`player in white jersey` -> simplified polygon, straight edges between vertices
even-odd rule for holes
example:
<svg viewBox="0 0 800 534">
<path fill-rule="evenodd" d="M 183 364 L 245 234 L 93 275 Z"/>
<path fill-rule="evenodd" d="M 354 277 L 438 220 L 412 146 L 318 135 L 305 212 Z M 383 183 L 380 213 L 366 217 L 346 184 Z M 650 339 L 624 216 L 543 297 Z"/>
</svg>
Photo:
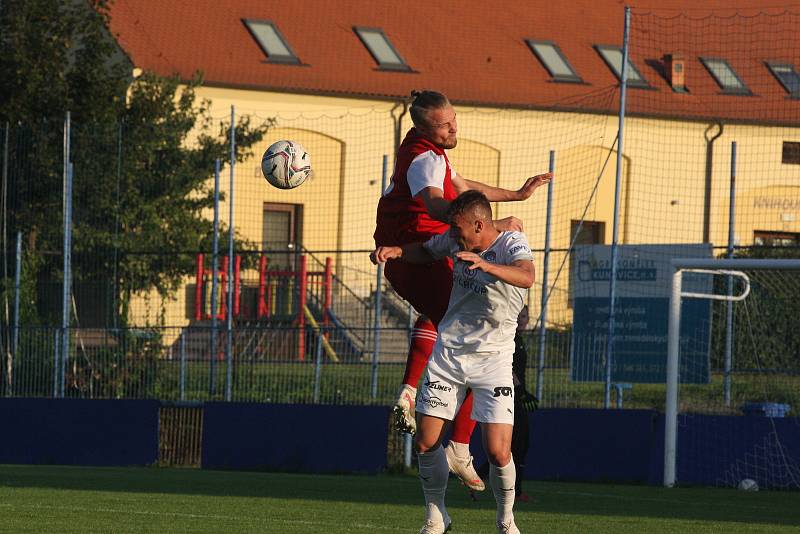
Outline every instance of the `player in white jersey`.
<svg viewBox="0 0 800 534">
<path fill-rule="evenodd" d="M 450 230 L 423 243 L 413 243 L 401 246 L 378 247 L 372 254 L 372 261 L 378 263 L 400 258 L 405 261 L 423 264 L 448 256 L 454 258 L 453 285 L 447 311 L 438 328 L 439 335 L 417 398 L 417 431 L 415 445 L 418 453 L 419 471 L 426 503 L 426 521 L 420 534 L 441 534 L 449 530 L 451 522 L 444 503 L 448 474 L 447 460 L 440 443 L 468 389 L 472 389 L 474 397 L 472 417 L 482 425 L 483 444 L 490 462 L 490 482 L 498 505 L 496 523 L 500 533 L 519 534 L 513 518 L 515 471 L 511 451 L 514 414 L 512 365 L 517 318 L 526 300 L 527 292 L 534 282 L 533 257 L 525 236 L 519 232 L 499 232 L 492 223 L 491 205 L 482 193 L 472 190 L 461 194 L 451 204 L 448 211 Z"/>
</svg>

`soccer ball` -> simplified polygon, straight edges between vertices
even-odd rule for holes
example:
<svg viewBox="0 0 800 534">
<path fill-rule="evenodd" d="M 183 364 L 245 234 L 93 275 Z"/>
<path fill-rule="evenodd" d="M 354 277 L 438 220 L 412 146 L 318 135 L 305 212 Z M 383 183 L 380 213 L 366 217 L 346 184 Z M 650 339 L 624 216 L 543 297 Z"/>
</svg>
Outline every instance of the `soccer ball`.
<svg viewBox="0 0 800 534">
<path fill-rule="evenodd" d="M 271 185 L 281 189 L 291 189 L 299 186 L 313 175 L 309 155 L 301 145 L 294 141 L 282 140 L 274 143 L 266 150 L 262 158 L 261 166 L 264 177 Z"/>
<path fill-rule="evenodd" d="M 747 478 L 740 481 L 738 485 L 738 490 L 749 491 L 758 491 L 759 487 L 756 481 L 752 479 Z"/>
</svg>

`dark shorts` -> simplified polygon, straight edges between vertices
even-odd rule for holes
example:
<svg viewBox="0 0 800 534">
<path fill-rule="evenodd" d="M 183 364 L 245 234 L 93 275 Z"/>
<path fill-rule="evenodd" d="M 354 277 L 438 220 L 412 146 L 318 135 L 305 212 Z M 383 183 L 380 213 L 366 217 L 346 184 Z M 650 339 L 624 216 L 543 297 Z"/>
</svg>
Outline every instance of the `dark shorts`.
<svg viewBox="0 0 800 534">
<path fill-rule="evenodd" d="M 418 313 L 427 316 L 437 327 L 448 307 L 452 283 L 452 262 L 448 257 L 430 264 L 421 265 L 408 263 L 401 260 L 393 260 L 386 263 L 384 274 L 391 284 L 396 293 L 412 305 Z"/>
</svg>

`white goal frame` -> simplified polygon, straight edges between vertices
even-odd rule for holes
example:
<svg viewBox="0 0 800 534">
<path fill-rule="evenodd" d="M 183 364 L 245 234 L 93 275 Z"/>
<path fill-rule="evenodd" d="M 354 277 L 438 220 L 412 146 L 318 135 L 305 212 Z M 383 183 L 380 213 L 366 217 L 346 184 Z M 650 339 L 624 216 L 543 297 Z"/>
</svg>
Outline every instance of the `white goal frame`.
<svg viewBox="0 0 800 534">
<path fill-rule="evenodd" d="M 677 435 L 678 405 L 680 312 L 682 298 L 694 298 L 733 301 L 744 300 L 749 293 L 750 286 L 748 276 L 740 270 L 800 270 L 800 260 L 792 259 L 714 259 L 681 258 L 671 260 L 673 271 L 669 308 L 668 345 L 666 372 L 665 437 L 664 450 L 664 465 L 663 486 L 674 487 L 676 479 Z M 705 293 L 682 292 L 682 272 L 696 272 L 741 277 L 745 282 L 744 290 L 738 295 L 724 295 Z"/>
</svg>

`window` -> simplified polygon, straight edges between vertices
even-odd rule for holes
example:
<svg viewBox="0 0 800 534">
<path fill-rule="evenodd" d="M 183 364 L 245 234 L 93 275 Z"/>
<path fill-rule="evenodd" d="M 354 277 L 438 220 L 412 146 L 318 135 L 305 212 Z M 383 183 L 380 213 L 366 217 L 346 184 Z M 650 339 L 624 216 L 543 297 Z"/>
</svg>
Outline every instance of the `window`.
<svg viewBox="0 0 800 534">
<path fill-rule="evenodd" d="M 800 98 L 800 75 L 792 64 L 788 64 L 767 62 L 766 64 L 772 73 L 778 80 L 789 94 L 795 98 Z"/>
<path fill-rule="evenodd" d="M 268 62 L 275 63 L 283 63 L 300 64 L 299 60 L 289 46 L 288 43 L 273 23 L 268 21 L 244 20 L 245 25 L 260 47 L 267 58 Z"/>
<path fill-rule="evenodd" d="M 721 88 L 724 93 L 731 94 L 748 95 L 752 94 L 726 60 L 718 58 L 707 58 L 701 57 L 700 60 Z"/>
<path fill-rule="evenodd" d="M 396 50 L 381 29 L 353 27 L 354 31 L 377 63 L 379 68 L 383 70 L 393 70 L 410 71 L 409 67 Z"/>
<path fill-rule="evenodd" d="M 564 82 L 583 82 L 566 59 L 558 46 L 551 42 L 547 41 L 538 41 L 526 39 L 526 43 L 552 77 L 553 81 Z"/>
<path fill-rule="evenodd" d="M 582 225 L 580 220 L 571 220 L 571 235 L 575 241 L 575 245 L 583 245 L 604 244 L 605 232 L 605 222 L 599 221 L 589 221 L 583 220 Z M 575 238 L 577 234 L 577 240 Z"/>
<path fill-rule="evenodd" d="M 782 163 L 787 164 L 800 164 L 800 142 L 783 142 L 782 159 Z"/>
<path fill-rule="evenodd" d="M 604 244 L 605 238 L 605 222 L 601 221 L 588 221 L 572 220 L 570 227 L 570 235 L 575 241 L 575 245 L 587 245 Z M 568 307 L 572 307 L 572 303 L 574 298 L 574 290 L 572 286 L 572 282 L 573 276 L 570 276 L 568 287 Z M 574 274 L 576 267 L 574 254 L 570 254 L 570 269 Z"/>
<path fill-rule="evenodd" d="M 623 56 L 621 48 L 615 46 L 601 45 L 594 45 L 595 50 L 599 53 L 601 57 L 617 78 L 621 81 L 622 59 Z M 628 58 L 627 66 L 627 85 L 633 87 L 650 88 L 649 84 Z"/>
<path fill-rule="evenodd" d="M 768 231 L 756 231 L 754 233 L 754 244 L 758 246 L 770 246 L 775 247 L 792 246 L 796 246 L 800 245 L 800 233 Z"/>
</svg>

